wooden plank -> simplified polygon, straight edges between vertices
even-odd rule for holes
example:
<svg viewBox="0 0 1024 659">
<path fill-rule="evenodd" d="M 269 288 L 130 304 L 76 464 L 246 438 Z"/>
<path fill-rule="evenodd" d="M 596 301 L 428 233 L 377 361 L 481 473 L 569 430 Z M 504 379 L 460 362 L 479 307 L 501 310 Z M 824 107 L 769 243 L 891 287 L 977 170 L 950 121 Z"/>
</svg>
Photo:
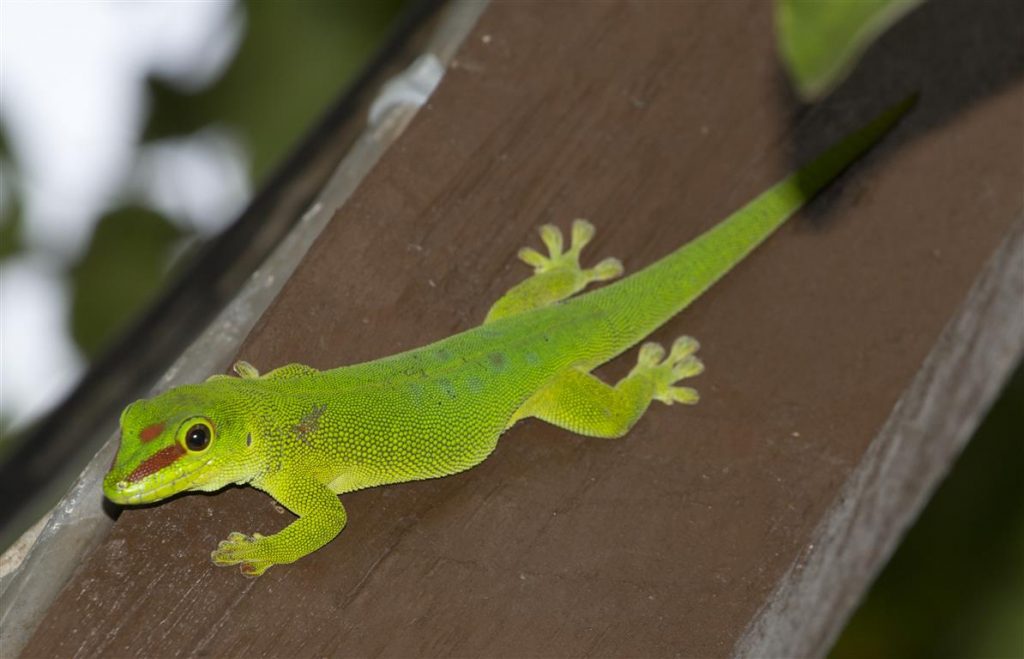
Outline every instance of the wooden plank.
<svg viewBox="0 0 1024 659">
<path fill-rule="evenodd" d="M 896 30 L 824 109 L 796 114 L 775 70 L 768 3 L 747 3 L 599 3 L 520 6 L 502 2 L 488 8 L 434 97 L 329 226 L 240 351 L 261 368 L 298 360 L 320 368 L 370 359 L 437 339 L 478 323 L 492 300 L 526 273 L 513 256 L 538 224 L 588 216 L 599 228 L 590 259 L 617 255 L 634 271 L 712 224 L 792 168 L 792 150 L 811 154 L 911 88 L 923 91 L 922 104 L 896 134 L 697 304 L 655 335 L 663 341 L 685 332 L 700 337 L 709 371 L 698 382 L 704 400 L 694 409 L 655 407 L 623 442 L 594 441 L 530 421 L 511 430 L 488 462 L 455 477 L 346 494 L 351 526 L 321 552 L 251 582 L 206 560 L 217 541 L 233 530 L 271 532 L 289 520 L 267 497 L 246 487 L 123 513 L 106 543 L 85 562 L 31 640 L 26 655 L 483 655 L 709 656 L 755 646 L 736 644 L 792 576 L 849 481 L 877 450 L 872 445 L 1021 210 L 1021 45 L 999 37 L 1014 29 L 1013 2 L 989 2 L 977 17 L 954 3 L 931 2 Z M 628 371 L 633 353 L 601 370 L 611 380 Z M 846 583 L 850 593 L 867 585 L 860 573 Z M 933 39 L 947 36 L 948 54 L 934 52 Z"/>
<path fill-rule="evenodd" d="M 1021 357 L 1024 338 L 1024 218 L 1020 218 L 988 264 L 962 308 L 943 333 L 910 386 L 895 406 L 891 415 L 846 482 L 830 511 L 826 514 L 808 542 L 807 550 L 793 563 L 737 645 L 736 655 L 750 657 L 822 656 L 831 647 L 869 583 L 895 549 L 898 542 L 969 439 L 988 407 L 980 402 L 993 400 Z"/>
</svg>

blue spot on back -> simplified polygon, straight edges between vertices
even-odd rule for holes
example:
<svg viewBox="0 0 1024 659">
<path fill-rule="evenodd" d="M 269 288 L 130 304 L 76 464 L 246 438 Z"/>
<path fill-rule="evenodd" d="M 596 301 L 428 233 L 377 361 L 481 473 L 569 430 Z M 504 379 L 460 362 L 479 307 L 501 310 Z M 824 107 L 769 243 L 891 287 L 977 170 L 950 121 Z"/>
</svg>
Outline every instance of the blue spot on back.
<svg viewBox="0 0 1024 659">
<path fill-rule="evenodd" d="M 455 398 L 457 394 L 456 393 L 456 388 L 450 380 L 446 379 L 439 379 L 437 383 L 440 389 L 450 398 Z"/>
<path fill-rule="evenodd" d="M 490 365 L 497 371 L 503 370 L 506 364 L 506 358 L 504 354 L 500 352 L 492 352 L 487 355 L 487 359 Z"/>
</svg>

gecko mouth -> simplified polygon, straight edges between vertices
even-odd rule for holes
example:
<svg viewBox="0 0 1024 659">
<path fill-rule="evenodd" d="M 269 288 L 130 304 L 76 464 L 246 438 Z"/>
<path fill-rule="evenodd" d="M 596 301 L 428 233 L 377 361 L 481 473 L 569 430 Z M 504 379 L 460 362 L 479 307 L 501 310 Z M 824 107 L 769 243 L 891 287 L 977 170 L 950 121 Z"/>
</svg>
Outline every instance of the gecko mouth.
<svg viewBox="0 0 1024 659">
<path fill-rule="evenodd" d="M 104 495 L 113 502 L 122 505 L 134 505 L 155 502 L 189 489 L 199 480 L 213 461 L 212 457 L 205 462 L 186 468 L 178 466 L 168 467 L 163 471 L 133 479 L 131 475 L 114 480 L 114 473 L 108 473 L 104 483 Z M 166 472 L 171 469 L 175 470 L 174 475 Z"/>
</svg>

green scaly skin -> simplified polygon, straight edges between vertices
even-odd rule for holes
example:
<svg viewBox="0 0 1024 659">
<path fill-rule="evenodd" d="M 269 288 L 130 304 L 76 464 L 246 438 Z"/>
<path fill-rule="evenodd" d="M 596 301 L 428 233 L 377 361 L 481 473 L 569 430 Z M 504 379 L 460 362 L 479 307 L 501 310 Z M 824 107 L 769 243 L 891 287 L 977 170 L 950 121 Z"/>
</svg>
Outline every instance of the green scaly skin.
<svg viewBox="0 0 1024 659">
<path fill-rule="evenodd" d="M 103 483 L 106 496 L 120 505 L 154 502 L 186 490 L 214 491 L 229 484 L 249 484 L 266 492 L 299 517 L 279 533 L 268 536 L 233 533 L 211 553 L 216 565 L 239 565 L 244 575 L 257 576 L 273 565 L 291 563 L 331 541 L 346 524 L 346 512 L 337 495 L 367 487 L 449 475 L 477 465 L 492 452 L 501 433 L 522 418 L 535 417 L 583 435 L 610 438 L 624 436 L 654 400 L 692 404 L 698 399 L 696 391 L 677 383 L 702 371 L 695 340 L 682 336 L 667 352 L 654 342 L 643 345 L 633 372 L 612 387 L 589 372 L 631 347 L 683 309 L 746 256 L 822 187 L 883 136 L 913 102 L 912 97 L 887 111 L 699 237 L 641 271 L 601 289 L 567 300 L 589 283 L 619 276 L 623 266 L 612 258 L 587 271 L 579 266 L 580 251 L 593 235 L 593 226 L 579 219 L 573 224 L 570 248 L 564 252 L 561 232 L 548 225 L 540 230 L 550 256 L 525 248 L 519 256 L 535 268 L 535 274 L 499 299 L 482 325 L 427 346 L 370 362 L 320 372 L 294 363 L 261 375 L 245 361 L 234 365 L 239 377 L 215 376 L 203 383 L 182 386 L 126 407 L 121 417 L 122 440 L 116 461 Z"/>
</svg>

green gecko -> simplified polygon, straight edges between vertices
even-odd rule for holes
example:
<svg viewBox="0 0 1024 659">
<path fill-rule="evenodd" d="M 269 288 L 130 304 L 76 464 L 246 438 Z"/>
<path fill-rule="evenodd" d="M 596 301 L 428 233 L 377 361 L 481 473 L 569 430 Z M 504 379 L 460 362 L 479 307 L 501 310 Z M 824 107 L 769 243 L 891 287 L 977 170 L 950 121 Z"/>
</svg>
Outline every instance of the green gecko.
<svg viewBox="0 0 1024 659">
<path fill-rule="evenodd" d="M 536 271 L 495 303 L 481 325 L 426 346 L 369 362 L 321 371 L 299 364 L 288 364 L 262 375 L 246 361 L 233 365 L 237 377 L 216 374 L 203 383 L 184 385 L 130 405 L 121 414 L 121 446 L 103 485 L 105 495 L 116 504 L 140 504 L 158 501 L 187 490 L 214 491 L 230 484 L 248 484 L 267 492 L 298 518 L 274 535 L 232 533 L 211 554 L 215 565 L 238 565 L 245 576 L 258 576 L 273 565 L 291 563 L 325 545 L 341 532 L 348 518 L 338 494 L 374 486 L 455 474 L 479 463 L 493 451 L 501 434 L 521 419 L 534 417 L 581 435 L 613 439 L 626 434 L 653 402 L 694 404 L 698 392 L 678 383 L 703 371 L 694 338 L 680 337 L 667 352 L 657 343 L 644 343 L 633 371 L 612 387 L 589 372 L 630 348 L 689 305 L 764 240 L 815 193 L 882 137 L 913 103 L 913 97 L 889 109 L 695 239 L 641 271 L 589 293 L 570 298 L 590 283 L 619 277 L 623 265 L 613 258 L 583 270 L 578 259 L 595 230 L 583 220 L 573 222 L 569 249 L 564 248 L 562 232 L 550 225 L 540 228 L 549 256 L 525 247 L 518 256 Z"/>
</svg>

